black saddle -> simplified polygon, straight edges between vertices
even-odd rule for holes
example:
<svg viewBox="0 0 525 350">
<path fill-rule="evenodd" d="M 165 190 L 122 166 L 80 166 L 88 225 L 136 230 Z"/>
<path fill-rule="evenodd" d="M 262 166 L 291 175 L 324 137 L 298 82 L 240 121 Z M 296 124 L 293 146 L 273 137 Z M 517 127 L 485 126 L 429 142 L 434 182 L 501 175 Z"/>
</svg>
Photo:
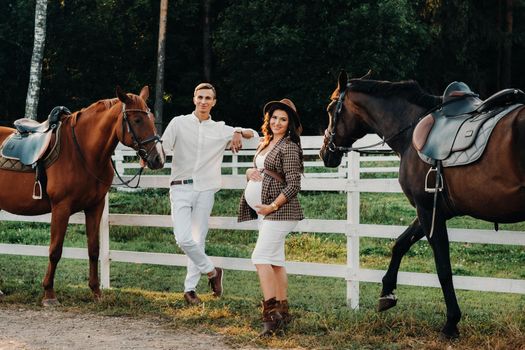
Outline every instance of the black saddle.
<svg viewBox="0 0 525 350">
<path fill-rule="evenodd" d="M 49 145 L 53 131 L 59 127 L 60 117 L 64 114 L 71 114 L 67 107 L 59 106 L 52 109 L 47 120 L 42 123 L 26 118 L 19 119 L 14 122 L 17 131 L 7 138 L 2 145 L 0 151 L 0 155 L 5 158 L 18 160 L 25 165 L 33 165 L 43 156 Z"/>
<path fill-rule="evenodd" d="M 474 146 L 483 150 L 486 142 L 497 121 L 521 104 L 525 104 L 525 93 L 518 89 L 505 89 L 493 95 L 484 101 L 480 100 L 477 94 L 473 93 L 466 84 L 459 82 L 452 82 L 445 90 L 441 107 L 421 120 L 416 127 L 413 134 L 413 144 L 422 159 L 431 164 L 437 161 L 444 161 L 442 166 L 450 166 L 467 164 L 477 159 L 482 154 L 478 152 L 470 152 L 471 155 L 476 154 L 477 158 L 462 159 L 461 162 L 451 160 L 459 157 L 450 157 L 452 153 L 466 150 Z M 484 140 L 476 140 L 480 134 Z M 494 119 L 491 123 L 484 125 L 490 119 Z"/>
<path fill-rule="evenodd" d="M 35 120 L 27 118 L 22 118 L 15 121 L 14 125 L 18 132 L 23 133 L 44 133 L 52 129 L 56 128 L 60 119 L 61 115 L 65 114 L 69 115 L 71 113 L 67 107 L 61 106 L 57 106 L 52 109 L 48 116 L 47 120 L 41 123 Z"/>
<path fill-rule="evenodd" d="M 443 103 L 441 108 L 436 111 L 440 116 L 455 116 L 470 113 L 478 108 L 482 104 L 482 100 L 477 97 L 480 95 L 473 93 L 465 83 L 455 81 L 448 85 L 443 94 Z"/>
</svg>

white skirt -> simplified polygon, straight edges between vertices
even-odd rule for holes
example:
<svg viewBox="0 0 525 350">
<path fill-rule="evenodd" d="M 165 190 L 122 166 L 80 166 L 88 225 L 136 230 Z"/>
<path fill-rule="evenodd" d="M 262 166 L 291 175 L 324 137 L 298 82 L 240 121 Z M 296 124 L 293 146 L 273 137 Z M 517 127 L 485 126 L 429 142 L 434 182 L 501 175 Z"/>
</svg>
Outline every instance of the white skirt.
<svg viewBox="0 0 525 350">
<path fill-rule="evenodd" d="M 285 262 L 285 238 L 297 225 L 298 221 L 277 221 L 265 220 L 259 215 L 258 223 L 259 233 L 256 245 L 251 257 L 252 263 L 255 264 L 268 264 L 278 266 L 284 266 Z"/>
</svg>

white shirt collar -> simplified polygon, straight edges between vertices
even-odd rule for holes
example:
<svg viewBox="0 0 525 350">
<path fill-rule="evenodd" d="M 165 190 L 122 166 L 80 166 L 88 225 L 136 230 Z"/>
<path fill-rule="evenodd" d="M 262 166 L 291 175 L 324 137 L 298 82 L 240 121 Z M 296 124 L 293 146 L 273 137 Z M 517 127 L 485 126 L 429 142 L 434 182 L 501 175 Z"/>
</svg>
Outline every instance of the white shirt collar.
<svg viewBox="0 0 525 350">
<path fill-rule="evenodd" d="M 208 122 L 212 120 L 212 118 L 211 114 L 210 114 L 208 119 L 201 121 L 196 114 L 194 110 L 191 115 L 195 118 L 196 121 L 201 122 Z"/>
</svg>

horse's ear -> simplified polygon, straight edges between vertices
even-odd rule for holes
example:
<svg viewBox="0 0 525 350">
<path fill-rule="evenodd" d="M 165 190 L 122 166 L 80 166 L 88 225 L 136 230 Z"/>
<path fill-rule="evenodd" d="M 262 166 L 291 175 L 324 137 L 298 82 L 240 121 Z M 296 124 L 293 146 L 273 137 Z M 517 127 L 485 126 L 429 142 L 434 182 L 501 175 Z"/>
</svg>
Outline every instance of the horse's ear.
<svg viewBox="0 0 525 350">
<path fill-rule="evenodd" d="M 146 102 L 149 97 L 149 88 L 146 84 L 141 90 L 139 96 Z"/>
<path fill-rule="evenodd" d="M 372 70 L 370 68 L 367 73 L 359 79 L 370 79 L 370 78 L 372 74 Z"/>
<path fill-rule="evenodd" d="M 127 94 L 123 92 L 120 86 L 118 84 L 116 87 L 116 94 L 119 100 L 124 103 L 129 103 L 131 100 Z"/>
<path fill-rule="evenodd" d="M 345 90 L 348 82 L 348 76 L 345 70 L 343 69 L 341 69 L 338 79 L 338 90 L 341 91 Z"/>
</svg>

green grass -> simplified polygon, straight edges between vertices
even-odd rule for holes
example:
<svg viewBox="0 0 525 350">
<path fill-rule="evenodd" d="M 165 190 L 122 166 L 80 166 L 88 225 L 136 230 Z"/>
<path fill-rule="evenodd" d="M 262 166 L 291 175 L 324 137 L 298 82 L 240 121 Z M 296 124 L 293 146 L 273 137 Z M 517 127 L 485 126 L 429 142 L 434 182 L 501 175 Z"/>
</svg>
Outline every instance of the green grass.
<svg viewBox="0 0 525 350">
<path fill-rule="evenodd" d="M 216 332 L 226 335 L 229 342 L 237 346 L 299 347 L 317 349 L 399 349 L 416 348 L 445 349 L 450 342 L 439 339 L 438 332 L 443 322 L 444 308 L 440 289 L 399 286 L 398 293 L 400 299 L 395 311 L 378 314 L 374 310 L 380 285 L 369 283 L 360 283 L 360 310 L 351 310 L 346 307 L 344 281 L 339 279 L 301 276 L 290 276 L 290 297 L 292 310 L 296 318 L 285 337 L 262 340 L 256 337 L 260 325 L 258 307 L 260 294 L 256 275 L 252 272 L 227 271 L 225 281 L 226 296 L 218 300 L 212 298 L 202 282 L 198 290 L 206 303 L 201 307 L 186 307 L 180 292 L 185 272 L 183 268 L 138 264 L 113 263 L 111 269 L 112 290 L 106 290 L 103 300 L 98 303 L 92 302 L 90 292 L 86 285 L 87 262 L 65 259 L 61 263 L 56 283 L 62 309 L 77 312 L 86 312 L 114 316 L 125 315 L 140 318 L 160 315 L 166 326 L 172 328 L 184 327 L 207 332 Z M 509 348 L 517 349 L 524 344 L 525 316 L 525 298 L 519 295 L 458 291 L 458 299 L 463 309 L 462 338 L 452 344 L 454 349 Z M 0 277 L 0 282 L 7 295 L 2 303 L 9 305 L 23 304 L 38 309 L 41 295 L 40 281 L 47 264 L 46 258 L 9 256 L 0 256 Z"/>
<path fill-rule="evenodd" d="M 225 283 L 226 293 L 223 299 L 213 300 L 203 282 L 198 288 L 206 303 L 200 307 L 186 307 L 181 294 L 185 268 L 139 264 L 111 263 L 111 286 L 100 303 L 93 303 L 87 284 L 88 262 L 63 258 L 58 267 L 55 285 L 64 310 L 112 315 L 129 315 L 135 317 L 162 316 L 167 327 L 187 327 L 224 334 L 234 346 L 249 346 L 320 349 L 443 349 L 450 345 L 455 349 L 517 349 L 525 346 L 525 296 L 515 294 L 457 291 L 463 317 L 460 326 L 462 337 L 458 342 L 451 343 L 439 339 L 438 332 L 445 318 L 445 308 L 440 288 L 399 286 L 397 293 L 400 298 L 398 305 L 393 311 L 379 314 L 374 311 L 380 287 L 377 283 L 360 283 L 360 308 L 357 312 L 346 308 L 346 282 L 341 279 L 290 275 L 290 299 L 296 319 L 284 337 L 261 340 L 256 337 L 260 325 L 258 304 L 261 295 L 255 272 L 227 271 Z M 451 243 L 451 254 L 454 273 L 458 275 L 525 279 L 525 247 L 483 244 Z M 21 304 L 38 308 L 42 294 L 41 283 L 47 264 L 47 258 L 0 255 L 0 287 L 7 294 L 0 306 Z M 339 234 L 313 233 L 292 233 L 287 240 L 287 259 L 294 261 L 346 264 L 346 236 Z M 170 228 L 112 227 L 110 231 L 110 249 L 152 252 L 180 253 Z M 416 214 L 401 194 L 362 193 L 361 198 L 361 224 L 408 225 Z M 136 194 L 114 191 L 110 195 L 110 212 L 117 213 L 169 214 L 168 190 L 148 190 Z M 256 231 L 210 230 L 207 246 L 209 255 L 249 258 L 256 241 Z M 346 197 L 345 193 L 303 192 L 299 198 L 308 218 L 341 219 L 346 218 Z M 49 224 L 6 222 L 0 224 L 0 243 L 47 245 L 49 241 Z M 392 239 L 360 238 L 361 267 L 371 269 L 386 269 L 393 243 Z M 427 242 L 423 241 L 415 244 L 403 260 L 401 271 L 435 272 L 432 252 Z M 241 191 L 223 190 L 218 192 L 212 216 L 235 216 Z M 70 225 L 64 245 L 68 247 L 86 247 L 83 225 Z M 451 220 L 448 227 L 493 228 L 491 224 L 465 217 Z M 500 225 L 502 230 L 525 230 L 524 224 Z"/>
</svg>

